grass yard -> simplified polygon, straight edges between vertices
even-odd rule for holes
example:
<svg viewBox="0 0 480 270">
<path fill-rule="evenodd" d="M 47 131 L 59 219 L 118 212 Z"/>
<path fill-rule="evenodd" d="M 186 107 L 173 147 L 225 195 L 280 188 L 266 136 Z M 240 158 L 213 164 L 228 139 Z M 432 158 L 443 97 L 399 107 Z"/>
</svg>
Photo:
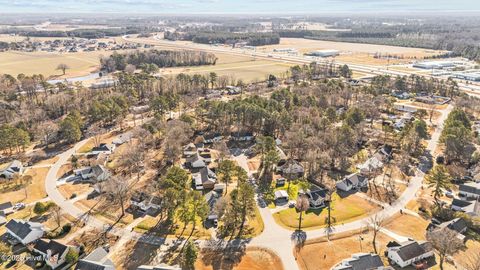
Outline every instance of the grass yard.
<svg viewBox="0 0 480 270">
<path fill-rule="evenodd" d="M 371 238 L 373 236 L 367 232 L 365 233 L 349 233 L 341 235 L 333 235 L 330 239 L 330 241 L 324 238 L 315 240 L 308 240 L 304 247 L 297 253 L 297 259 L 300 269 L 305 270 L 329 269 L 342 261 L 343 259 L 350 258 L 352 254 L 363 252 L 368 253 L 374 251 Z M 379 233 L 377 237 L 377 250 L 380 255 L 383 255 L 383 251 L 385 251 L 387 243 L 392 240 L 387 236 L 381 233 Z M 382 258 L 386 263 L 386 259 L 383 256 Z"/>
<path fill-rule="evenodd" d="M 128 241 L 122 249 L 112 255 L 112 260 L 117 269 L 135 269 L 142 265 L 156 265 L 161 263 L 156 260 L 160 250 L 158 246 L 143 243 L 136 241 Z"/>
<path fill-rule="evenodd" d="M 343 198 L 334 193 L 333 198 L 331 216 L 336 218 L 335 224 L 339 224 L 349 222 L 366 216 L 379 210 L 377 206 L 363 199 L 356 196 L 350 196 Z M 302 224 L 303 229 L 316 229 L 324 226 L 327 215 L 327 211 L 326 207 L 321 209 L 309 210 L 303 215 Z M 293 230 L 298 228 L 298 221 L 299 215 L 295 208 L 289 208 L 273 214 L 273 216 L 277 223 L 286 228 Z"/>
<path fill-rule="evenodd" d="M 80 184 L 66 183 L 66 184 L 58 186 L 58 188 L 57 188 L 64 198 L 68 199 L 72 197 L 73 194 L 76 194 L 78 196 L 88 192 L 92 191 L 92 189 L 89 184 Z"/>
<path fill-rule="evenodd" d="M 417 240 L 425 240 L 426 238 L 425 233 L 428 226 L 429 222 L 422 218 L 407 214 L 403 214 L 398 213 L 386 221 L 385 228 L 400 235 L 407 237 L 411 237 Z"/>
<path fill-rule="evenodd" d="M 244 255 L 240 258 L 231 258 L 230 256 L 217 252 L 210 252 L 203 250 L 200 254 L 199 258 L 195 264 L 195 270 L 202 270 L 228 269 L 237 270 L 282 270 L 283 266 L 280 258 L 270 251 L 262 248 L 247 248 Z"/>
<path fill-rule="evenodd" d="M 9 201 L 13 203 L 21 202 L 26 203 L 30 203 L 45 198 L 47 195 L 45 189 L 45 178 L 50 168 L 30 168 L 26 170 L 24 175 L 26 180 L 31 178 L 30 183 L 26 184 L 26 188 L 21 188 L 17 190 L 11 191 L 4 193 L 0 193 L 0 203 Z M 0 186 L 0 190 L 7 187 L 5 185 L 3 182 Z"/>
</svg>

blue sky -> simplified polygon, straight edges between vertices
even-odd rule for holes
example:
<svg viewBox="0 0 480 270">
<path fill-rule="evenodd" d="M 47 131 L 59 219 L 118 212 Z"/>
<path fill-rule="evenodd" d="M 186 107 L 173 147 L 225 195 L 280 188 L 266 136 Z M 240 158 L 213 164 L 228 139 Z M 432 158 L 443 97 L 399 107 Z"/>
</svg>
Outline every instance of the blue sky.
<svg viewBox="0 0 480 270">
<path fill-rule="evenodd" d="M 160 14 L 185 13 L 244 13 L 248 14 L 259 13 L 313 13 L 336 12 L 360 12 L 393 11 L 458 11 L 462 10 L 475 11 L 480 11 L 480 0 L 61 0 L 0 0 L 0 13 L 25 12 L 45 13 L 54 12 L 69 12 L 73 13 L 82 12 L 108 13 L 112 12 L 119 13 L 156 13 Z"/>
</svg>

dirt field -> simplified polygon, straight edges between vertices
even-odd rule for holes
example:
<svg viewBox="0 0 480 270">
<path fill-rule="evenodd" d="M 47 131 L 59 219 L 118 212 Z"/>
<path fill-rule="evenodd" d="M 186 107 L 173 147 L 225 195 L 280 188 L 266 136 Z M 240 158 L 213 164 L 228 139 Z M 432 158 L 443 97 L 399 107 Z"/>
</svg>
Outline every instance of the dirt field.
<svg viewBox="0 0 480 270">
<path fill-rule="evenodd" d="M 233 263 L 233 264 L 224 258 L 220 260 L 209 258 L 209 255 L 202 253 L 200 257 L 197 261 L 195 265 L 195 269 L 198 270 L 230 269 L 235 270 L 282 270 L 283 268 L 280 258 L 268 250 L 264 249 L 256 248 L 248 248 L 243 256 L 237 264 Z M 213 264 L 218 267 L 211 266 Z"/>
<path fill-rule="evenodd" d="M 364 252 L 366 253 L 374 251 L 371 239 L 372 238 L 371 233 L 365 233 L 361 234 L 348 234 L 331 237 L 331 242 L 324 239 L 308 241 L 298 254 L 297 260 L 301 269 L 306 270 L 329 269 L 334 266 L 342 260 L 351 257 L 352 254 L 357 253 Z M 387 243 L 392 240 L 387 236 L 381 233 L 377 237 L 377 252 L 382 255 Z M 386 262 L 385 258 L 382 259 Z"/>
</svg>

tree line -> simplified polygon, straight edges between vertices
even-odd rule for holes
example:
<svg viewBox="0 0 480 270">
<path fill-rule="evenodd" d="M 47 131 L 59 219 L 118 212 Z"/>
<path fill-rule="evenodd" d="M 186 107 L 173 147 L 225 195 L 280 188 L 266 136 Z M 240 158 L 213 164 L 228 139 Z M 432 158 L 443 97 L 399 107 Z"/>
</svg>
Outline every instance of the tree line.
<svg viewBox="0 0 480 270">
<path fill-rule="evenodd" d="M 211 65 L 215 65 L 217 58 L 214 54 L 210 53 L 185 50 L 178 51 L 170 50 L 159 50 L 153 49 L 148 51 L 138 51 L 127 53 L 120 53 L 114 52 L 110 57 L 100 59 L 102 69 L 112 72 L 116 70 L 126 70 L 129 65 L 133 65 L 135 67 L 142 67 L 151 72 L 151 67 L 145 65 L 154 65 L 158 68 L 169 67 L 188 66 Z"/>
<path fill-rule="evenodd" d="M 196 43 L 209 44 L 233 44 L 241 42 L 246 42 L 250 46 L 261 46 L 266 45 L 279 44 L 280 40 L 280 35 L 273 33 L 245 33 L 223 32 L 214 31 L 210 32 L 205 31 L 205 32 L 200 31 L 196 32 L 188 32 L 184 33 L 172 32 L 165 32 L 165 38 L 171 40 L 188 40 L 192 41 Z"/>
</svg>

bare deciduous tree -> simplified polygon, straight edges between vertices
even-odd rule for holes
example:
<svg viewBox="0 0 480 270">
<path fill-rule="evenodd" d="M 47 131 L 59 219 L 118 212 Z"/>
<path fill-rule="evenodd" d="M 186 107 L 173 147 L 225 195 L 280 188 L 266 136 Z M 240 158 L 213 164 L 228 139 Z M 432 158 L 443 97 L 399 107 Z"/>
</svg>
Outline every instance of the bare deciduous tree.
<svg viewBox="0 0 480 270">
<path fill-rule="evenodd" d="M 453 255 L 459 251 L 464 245 L 462 241 L 457 237 L 457 232 L 454 231 L 447 228 L 444 229 L 427 232 L 427 240 L 431 242 L 432 246 L 437 250 L 439 257 L 439 266 L 441 270 L 444 269 L 443 265 L 446 257 Z"/>
<path fill-rule="evenodd" d="M 67 64 L 62 63 L 58 65 L 56 69 L 59 70 L 61 70 L 64 76 L 66 74 L 66 70 L 70 68 Z"/>
<path fill-rule="evenodd" d="M 125 214 L 125 202 L 128 196 L 130 187 L 129 188 L 128 182 L 126 177 L 120 176 L 113 176 L 103 183 L 103 190 L 107 195 L 111 196 L 112 200 L 120 205 L 121 209 L 121 215 L 118 220 L 120 220 Z"/>
<path fill-rule="evenodd" d="M 304 194 L 302 194 L 297 197 L 297 198 L 295 206 L 296 210 L 300 213 L 299 216 L 299 222 L 298 229 L 300 232 L 301 228 L 301 225 L 303 212 L 308 210 L 310 205 L 309 206 L 309 201 L 307 196 Z"/>
<path fill-rule="evenodd" d="M 372 243 L 374 250 L 375 253 L 378 254 L 376 243 L 376 238 L 377 240 L 378 233 L 383 227 L 385 223 L 385 219 L 381 216 L 377 214 L 371 216 L 368 221 L 370 227 L 372 231 Z"/>
</svg>

